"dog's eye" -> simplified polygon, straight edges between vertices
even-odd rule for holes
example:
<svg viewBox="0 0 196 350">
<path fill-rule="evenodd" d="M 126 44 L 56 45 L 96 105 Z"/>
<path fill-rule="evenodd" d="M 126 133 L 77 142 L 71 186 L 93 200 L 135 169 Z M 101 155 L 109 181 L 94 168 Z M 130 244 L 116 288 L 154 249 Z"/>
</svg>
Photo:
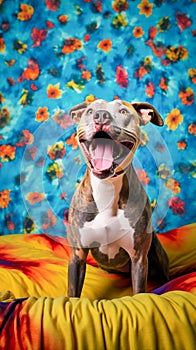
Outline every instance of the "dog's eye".
<svg viewBox="0 0 196 350">
<path fill-rule="evenodd" d="M 87 115 L 91 115 L 93 113 L 93 109 L 92 108 L 87 111 Z"/>
<path fill-rule="evenodd" d="M 127 109 L 124 108 L 120 110 L 120 113 L 124 115 L 127 115 L 129 113 Z"/>
</svg>

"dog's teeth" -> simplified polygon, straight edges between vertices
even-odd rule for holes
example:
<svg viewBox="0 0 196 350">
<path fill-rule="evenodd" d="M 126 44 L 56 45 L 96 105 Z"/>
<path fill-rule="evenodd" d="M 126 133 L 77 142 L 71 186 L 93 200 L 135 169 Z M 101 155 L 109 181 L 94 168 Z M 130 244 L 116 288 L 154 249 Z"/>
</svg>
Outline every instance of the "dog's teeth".
<svg viewBox="0 0 196 350">
<path fill-rule="evenodd" d="M 92 156 L 94 153 L 95 145 L 93 145 L 93 141 L 92 143 L 90 143 L 89 148 L 89 152 Z"/>
<path fill-rule="evenodd" d="M 114 155 L 114 160 L 115 160 L 119 159 L 123 152 L 123 148 L 122 145 L 119 145 L 119 150 L 118 148 L 119 152 L 115 157 Z"/>
</svg>

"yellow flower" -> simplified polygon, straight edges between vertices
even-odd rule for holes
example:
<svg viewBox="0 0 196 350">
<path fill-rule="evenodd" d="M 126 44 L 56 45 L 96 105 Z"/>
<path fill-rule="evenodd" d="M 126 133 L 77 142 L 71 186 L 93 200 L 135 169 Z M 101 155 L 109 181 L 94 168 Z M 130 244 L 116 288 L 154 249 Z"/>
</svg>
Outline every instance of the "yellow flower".
<svg viewBox="0 0 196 350">
<path fill-rule="evenodd" d="M 181 189 L 180 187 L 180 183 L 177 180 L 173 179 L 168 179 L 165 184 L 165 186 L 169 189 L 175 194 L 176 194 L 180 193 Z"/>
<path fill-rule="evenodd" d="M 27 45 L 21 41 L 19 40 L 15 40 L 15 41 L 13 45 L 13 49 L 17 51 L 17 52 L 21 54 L 25 53 L 26 49 L 27 49 Z"/>
<path fill-rule="evenodd" d="M 88 102 L 90 103 L 96 100 L 97 99 L 93 94 L 89 94 L 91 95 L 86 96 L 86 100 L 85 98 L 86 102 Z"/>
<path fill-rule="evenodd" d="M 182 46 L 177 47 L 173 46 L 169 47 L 166 51 L 166 57 L 172 62 L 176 62 L 180 60 L 184 60 L 187 59 L 188 55 L 188 53 L 187 49 Z"/>
<path fill-rule="evenodd" d="M 79 93 L 83 90 L 84 86 L 85 85 L 75 83 L 74 80 L 69 81 L 66 85 L 68 88 L 72 88 L 74 90 Z"/>
<path fill-rule="evenodd" d="M 175 130 L 176 130 L 180 123 L 181 124 L 183 121 L 183 115 L 181 114 L 179 109 L 176 108 L 172 110 L 167 116 L 167 117 L 165 121 L 169 129 L 174 131 Z"/>
<path fill-rule="evenodd" d="M 140 144 L 141 146 L 145 146 L 149 140 L 149 139 L 148 135 L 146 131 L 142 130 L 141 133 L 140 140 Z"/>
<path fill-rule="evenodd" d="M 114 28 L 118 29 L 122 27 L 126 27 L 128 24 L 128 22 L 125 15 L 122 13 L 119 14 L 113 19 L 112 24 Z"/>
<path fill-rule="evenodd" d="M 161 163 L 157 170 L 157 174 L 160 178 L 164 180 L 168 178 L 170 175 L 170 171 L 166 166 L 164 163 L 162 165 Z"/>
<path fill-rule="evenodd" d="M 59 89 L 59 85 L 60 85 L 59 83 L 55 85 L 49 84 L 47 90 L 48 98 L 58 99 L 62 97 L 61 96 L 63 92 L 63 91 Z"/>
<path fill-rule="evenodd" d="M 140 12 L 138 13 L 145 15 L 147 17 L 149 17 L 152 13 L 152 9 L 154 5 L 154 4 L 148 2 L 150 1 L 146 0 L 142 0 L 142 2 L 137 6 L 140 10 Z"/>
<path fill-rule="evenodd" d="M 195 83 L 196 85 L 196 69 L 195 68 L 191 68 L 188 70 L 188 74 L 193 83 Z"/>
<path fill-rule="evenodd" d="M 0 38 L 0 52 L 3 52 L 6 48 L 5 41 L 4 43 L 4 38 Z"/>
</svg>

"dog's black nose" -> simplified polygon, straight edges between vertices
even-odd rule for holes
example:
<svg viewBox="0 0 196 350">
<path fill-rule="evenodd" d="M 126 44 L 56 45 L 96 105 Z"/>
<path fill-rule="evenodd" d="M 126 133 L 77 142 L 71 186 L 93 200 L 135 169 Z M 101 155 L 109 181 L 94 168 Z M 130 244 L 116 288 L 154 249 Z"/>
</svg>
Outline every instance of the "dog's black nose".
<svg viewBox="0 0 196 350">
<path fill-rule="evenodd" d="M 111 122 L 112 118 L 111 114 L 107 111 L 105 110 L 99 110 L 95 112 L 94 116 L 94 120 L 96 124 L 107 124 Z"/>
</svg>

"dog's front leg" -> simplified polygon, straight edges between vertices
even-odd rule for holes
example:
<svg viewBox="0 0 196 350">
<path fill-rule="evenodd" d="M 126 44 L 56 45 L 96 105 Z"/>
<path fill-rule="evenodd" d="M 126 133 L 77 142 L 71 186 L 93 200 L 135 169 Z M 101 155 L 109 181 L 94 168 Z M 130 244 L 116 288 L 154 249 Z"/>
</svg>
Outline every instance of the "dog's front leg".
<svg viewBox="0 0 196 350">
<path fill-rule="evenodd" d="M 132 282 L 133 294 L 141 293 L 145 293 L 146 291 L 147 286 L 148 268 L 148 253 L 150 246 L 152 238 L 152 234 L 143 234 L 137 236 L 135 242 L 135 254 L 133 254 L 131 258 L 132 264 L 131 272 L 132 276 Z"/>
<path fill-rule="evenodd" d="M 80 297 L 84 281 L 86 269 L 86 258 L 88 253 L 86 250 L 80 249 L 75 250 L 75 248 L 72 253 L 72 255 L 69 262 L 68 271 L 68 296 L 71 297 Z"/>
<path fill-rule="evenodd" d="M 147 256 L 140 256 L 142 257 L 132 259 L 132 267 L 131 271 L 132 275 L 132 282 L 133 294 L 141 293 L 145 293 L 146 292 L 147 282 L 148 264 L 148 260 Z"/>
</svg>

